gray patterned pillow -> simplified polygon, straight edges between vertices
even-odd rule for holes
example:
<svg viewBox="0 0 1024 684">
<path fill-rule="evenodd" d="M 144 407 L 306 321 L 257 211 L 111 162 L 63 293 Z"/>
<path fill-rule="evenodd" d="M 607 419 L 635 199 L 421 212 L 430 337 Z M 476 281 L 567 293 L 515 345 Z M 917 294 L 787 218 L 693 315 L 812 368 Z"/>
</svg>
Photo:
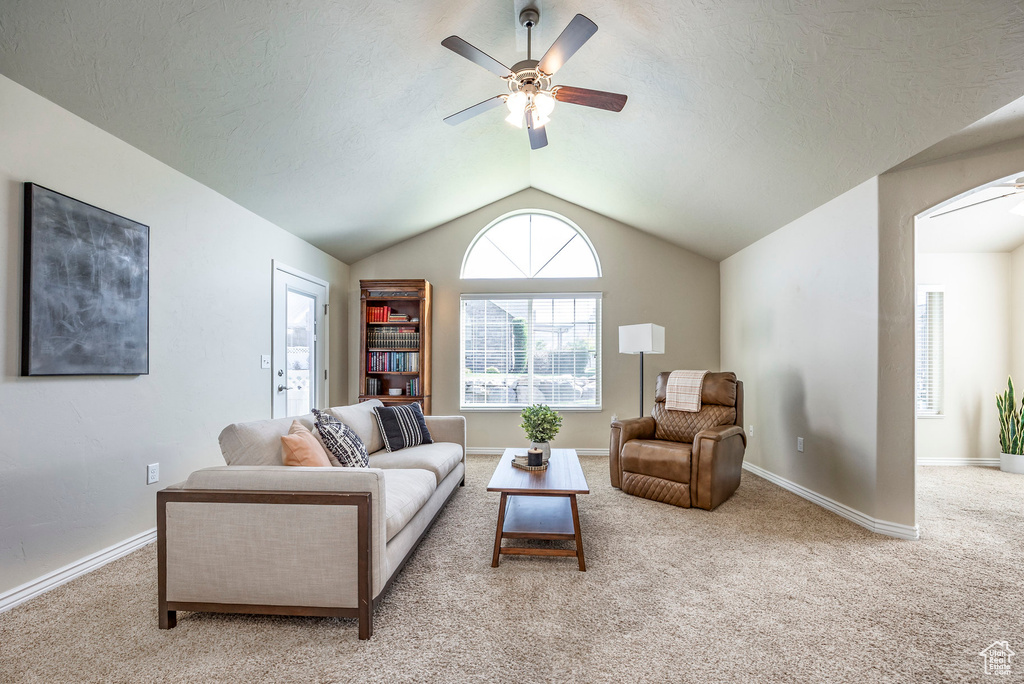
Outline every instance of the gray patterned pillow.
<svg viewBox="0 0 1024 684">
<path fill-rule="evenodd" d="M 367 451 L 363 442 L 351 428 L 325 412 L 315 409 L 311 409 L 316 418 L 315 426 L 328 450 L 336 457 L 342 467 L 367 467 L 369 463 Z"/>
</svg>

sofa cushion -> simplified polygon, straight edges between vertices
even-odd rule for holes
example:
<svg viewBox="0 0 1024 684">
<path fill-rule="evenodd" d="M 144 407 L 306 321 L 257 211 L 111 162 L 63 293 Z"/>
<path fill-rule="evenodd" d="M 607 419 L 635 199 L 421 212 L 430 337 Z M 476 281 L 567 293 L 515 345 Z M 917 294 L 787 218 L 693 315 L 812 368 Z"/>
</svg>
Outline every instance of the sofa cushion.
<svg viewBox="0 0 1024 684">
<path fill-rule="evenodd" d="M 680 483 L 689 483 L 691 470 L 691 444 L 658 440 L 630 440 L 623 446 L 621 454 L 622 470 L 668 480 Z"/>
<path fill-rule="evenodd" d="M 386 528 L 386 534 L 388 542 L 398 534 L 428 500 L 436 488 L 435 479 L 429 471 L 417 469 L 389 469 L 384 473 Z"/>
<path fill-rule="evenodd" d="M 272 465 L 279 466 L 283 465 L 280 437 L 288 434 L 293 421 L 297 421 L 309 430 L 314 427 L 314 418 L 312 414 L 302 416 L 231 424 L 222 430 L 219 436 L 221 451 L 227 465 L 248 465 L 255 466 Z"/>
<path fill-rule="evenodd" d="M 362 441 L 366 448 L 367 452 L 371 454 L 385 447 L 383 442 L 373 409 L 384 405 L 380 400 L 375 399 L 348 406 L 333 407 L 326 410 L 341 422 L 349 426 Z"/>
<path fill-rule="evenodd" d="M 457 463 L 462 462 L 463 454 L 461 445 L 448 442 L 437 442 L 430 444 L 425 444 L 392 452 L 382 451 L 370 455 L 369 462 L 370 467 L 388 469 L 405 468 L 416 468 L 429 471 L 434 475 L 436 483 L 440 483 L 455 467 Z"/>
</svg>

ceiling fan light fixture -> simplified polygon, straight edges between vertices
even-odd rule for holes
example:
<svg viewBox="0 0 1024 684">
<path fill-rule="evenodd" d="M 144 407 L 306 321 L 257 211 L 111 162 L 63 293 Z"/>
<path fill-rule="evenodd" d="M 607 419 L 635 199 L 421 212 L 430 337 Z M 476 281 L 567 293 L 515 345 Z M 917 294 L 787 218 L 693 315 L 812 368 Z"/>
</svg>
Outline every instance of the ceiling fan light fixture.
<svg viewBox="0 0 1024 684">
<path fill-rule="evenodd" d="M 535 117 L 539 118 L 546 121 L 554 109 L 555 101 L 551 94 L 545 91 L 540 91 L 534 96 L 533 100 L 535 107 Z"/>
<path fill-rule="evenodd" d="M 523 128 L 523 120 L 526 109 L 529 103 L 527 95 L 520 91 L 510 94 L 506 99 L 506 104 L 510 113 L 506 119 L 507 122 L 519 128 Z"/>
</svg>

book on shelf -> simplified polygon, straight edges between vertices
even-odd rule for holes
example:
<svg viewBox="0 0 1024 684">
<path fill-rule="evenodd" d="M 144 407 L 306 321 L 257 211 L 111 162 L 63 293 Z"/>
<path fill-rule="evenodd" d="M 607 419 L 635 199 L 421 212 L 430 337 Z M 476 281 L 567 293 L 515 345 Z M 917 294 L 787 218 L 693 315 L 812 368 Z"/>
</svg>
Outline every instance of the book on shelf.
<svg viewBox="0 0 1024 684">
<path fill-rule="evenodd" d="M 371 372 L 419 372 L 419 352 L 389 352 L 375 351 L 367 353 L 367 370 Z"/>
<path fill-rule="evenodd" d="M 375 323 L 388 322 L 388 320 L 391 315 L 391 308 L 388 306 L 371 306 L 367 305 L 366 310 L 367 322 Z"/>
<path fill-rule="evenodd" d="M 418 331 L 413 328 L 403 328 L 395 326 L 384 326 L 367 331 L 367 345 L 371 348 L 418 348 L 420 340 Z"/>
<path fill-rule="evenodd" d="M 372 378 L 368 377 L 366 380 L 366 394 L 376 396 L 382 394 L 382 381 L 378 378 Z"/>
</svg>

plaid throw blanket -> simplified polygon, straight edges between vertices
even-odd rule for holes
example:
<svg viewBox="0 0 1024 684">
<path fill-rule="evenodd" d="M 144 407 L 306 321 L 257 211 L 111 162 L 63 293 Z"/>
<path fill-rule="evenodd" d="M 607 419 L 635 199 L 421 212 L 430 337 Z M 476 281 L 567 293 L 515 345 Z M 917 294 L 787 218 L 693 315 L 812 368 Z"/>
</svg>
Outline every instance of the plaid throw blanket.
<svg viewBox="0 0 1024 684">
<path fill-rule="evenodd" d="M 676 370 L 671 372 L 666 388 L 666 409 L 674 411 L 699 412 L 701 408 L 701 392 L 704 378 L 709 371 Z"/>
</svg>

